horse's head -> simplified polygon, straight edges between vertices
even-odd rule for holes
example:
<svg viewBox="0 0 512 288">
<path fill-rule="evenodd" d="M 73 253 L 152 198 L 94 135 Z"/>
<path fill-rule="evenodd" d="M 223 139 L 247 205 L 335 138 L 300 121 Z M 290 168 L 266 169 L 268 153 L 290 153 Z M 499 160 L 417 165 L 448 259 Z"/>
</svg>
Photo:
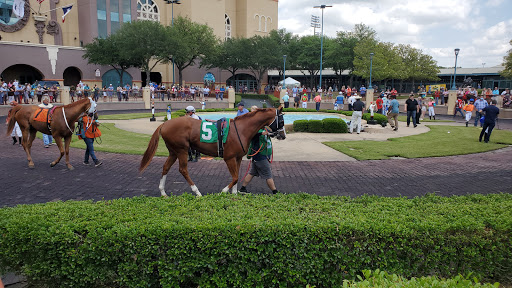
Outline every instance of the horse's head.
<svg viewBox="0 0 512 288">
<path fill-rule="evenodd" d="M 275 109 L 276 113 L 276 115 L 273 122 L 269 125 L 270 129 L 272 130 L 271 137 L 275 137 L 279 140 L 284 140 L 286 137 L 286 133 L 284 127 L 284 115 L 282 112 L 283 107 L 281 105 L 279 108 Z"/>
<path fill-rule="evenodd" d="M 89 101 L 89 104 L 91 104 L 87 106 L 90 108 L 87 108 L 87 114 L 92 114 L 96 113 L 97 103 L 90 97 L 88 97 Z"/>
</svg>

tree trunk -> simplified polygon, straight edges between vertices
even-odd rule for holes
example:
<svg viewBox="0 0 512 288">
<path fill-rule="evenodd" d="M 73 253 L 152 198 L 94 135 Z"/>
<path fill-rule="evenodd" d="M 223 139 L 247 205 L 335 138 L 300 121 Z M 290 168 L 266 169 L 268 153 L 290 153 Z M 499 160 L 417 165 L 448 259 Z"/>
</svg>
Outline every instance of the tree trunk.
<svg viewBox="0 0 512 288">
<path fill-rule="evenodd" d="M 349 86 L 352 87 L 353 87 L 353 76 L 351 73 L 350 77 Z"/>
<path fill-rule="evenodd" d="M 148 68 L 146 71 L 146 87 L 149 87 L 150 79 L 150 72 Z"/>
<path fill-rule="evenodd" d="M 179 80 L 178 78 L 179 82 L 179 85 L 180 87 L 183 86 L 183 81 L 182 83 L 183 75 L 182 76 L 183 69 L 179 68 L 178 67 L 179 73 Z"/>
</svg>

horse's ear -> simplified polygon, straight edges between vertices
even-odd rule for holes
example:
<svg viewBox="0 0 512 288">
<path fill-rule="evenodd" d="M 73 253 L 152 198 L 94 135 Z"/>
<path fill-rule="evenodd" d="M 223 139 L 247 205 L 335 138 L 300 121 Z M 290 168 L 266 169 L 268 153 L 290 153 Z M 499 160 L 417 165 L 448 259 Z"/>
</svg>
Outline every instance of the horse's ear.
<svg viewBox="0 0 512 288">
<path fill-rule="evenodd" d="M 282 112 L 283 107 L 282 103 L 278 108 L 279 112 Z"/>
</svg>

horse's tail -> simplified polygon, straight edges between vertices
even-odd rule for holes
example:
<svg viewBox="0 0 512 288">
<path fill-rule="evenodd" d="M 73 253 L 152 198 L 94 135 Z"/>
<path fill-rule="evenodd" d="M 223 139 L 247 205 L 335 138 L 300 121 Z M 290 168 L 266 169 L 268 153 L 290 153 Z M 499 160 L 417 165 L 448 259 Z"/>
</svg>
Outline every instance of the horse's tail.
<svg viewBox="0 0 512 288">
<path fill-rule="evenodd" d="M 152 136 L 147 149 L 144 154 L 140 164 L 139 171 L 139 172 L 143 172 L 149 165 L 151 161 L 155 154 L 158 147 L 161 128 L 162 128 L 163 124 L 161 124 L 155 131 Z"/>
<path fill-rule="evenodd" d="M 18 105 L 14 107 L 9 111 L 10 118 L 8 124 L 8 126 L 6 135 L 11 135 L 12 131 L 14 128 L 16 122 L 15 115 L 22 107 L 21 105 Z"/>
</svg>

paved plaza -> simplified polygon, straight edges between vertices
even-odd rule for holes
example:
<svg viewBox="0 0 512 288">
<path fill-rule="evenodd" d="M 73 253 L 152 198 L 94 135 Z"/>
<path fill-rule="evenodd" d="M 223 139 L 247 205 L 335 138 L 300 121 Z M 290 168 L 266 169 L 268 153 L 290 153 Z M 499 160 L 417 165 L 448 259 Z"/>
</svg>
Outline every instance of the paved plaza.
<svg viewBox="0 0 512 288">
<path fill-rule="evenodd" d="M 279 190 L 285 193 L 295 193 L 300 192 L 321 195 L 359 196 L 365 194 L 388 196 L 403 196 L 412 197 L 432 193 L 445 196 L 478 193 L 512 193 L 512 147 L 495 151 L 470 155 L 417 159 L 405 159 L 358 161 L 276 161 L 272 164 L 276 184 Z M 7 125 L 0 125 L 1 169 L 0 207 L 22 204 L 44 203 L 49 201 L 113 199 L 143 195 L 159 197 L 158 184 L 165 157 L 155 157 L 146 171 L 142 175 L 137 171 L 142 156 L 97 152 L 98 157 L 105 163 L 100 167 L 82 165 L 84 150 L 71 148 L 70 153 L 71 162 L 76 170 L 68 171 L 62 161 L 52 169 L 48 164 L 58 156 L 58 149 L 55 145 L 45 149 L 41 139 L 35 139 L 32 151 L 36 169 L 28 169 L 25 152 L 17 145 L 12 145 L 11 137 L 5 136 Z M 189 163 L 190 174 L 203 195 L 217 193 L 230 182 L 230 175 L 223 160 L 201 160 L 197 163 Z M 179 195 L 192 192 L 174 164 L 168 175 L 166 189 L 168 194 Z M 266 194 L 270 192 L 263 180 L 255 178 L 248 187 L 249 192 L 257 194 Z M 240 173 L 240 180 L 246 172 L 249 162 L 243 161 Z"/>
</svg>

